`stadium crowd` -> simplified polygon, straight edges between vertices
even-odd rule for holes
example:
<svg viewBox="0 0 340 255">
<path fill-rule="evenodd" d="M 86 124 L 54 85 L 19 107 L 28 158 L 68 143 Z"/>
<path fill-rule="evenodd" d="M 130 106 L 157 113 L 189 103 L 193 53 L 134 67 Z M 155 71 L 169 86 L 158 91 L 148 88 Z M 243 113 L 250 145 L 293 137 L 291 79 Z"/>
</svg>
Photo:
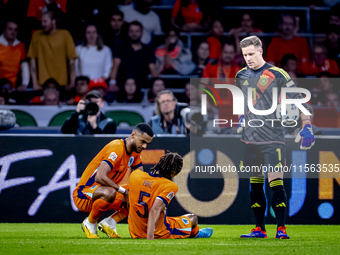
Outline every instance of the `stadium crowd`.
<svg viewBox="0 0 340 255">
<path fill-rule="evenodd" d="M 339 77 L 340 55 L 340 4 L 333 5 L 326 14 L 320 15 L 313 10 L 318 6 L 328 6 L 323 1 L 303 4 L 311 9 L 311 31 L 306 31 L 306 22 L 300 12 L 281 12 L 273 27 L 273 17 L 264 15 L 261 11 L 256 12 L 224 10 L 218 3 L 210 7 L 207 1 L 193 0 L 124 0 L 119 1 L 41 0 L 0 0 L 0 22 L 1 26 L 0 47 L 0 104 L 39 105 L 77 105 L 80 100 L 85 100 L 88 92 L 98 90 L 107 105 L 153 103 L 157 105 L 173 103 L 165 101 L 158 102 L 161 92 L 165 90 L 180 89 L 181 93 L 171 93 L 175 101 L 195 104 L 199 103 L 200 91 L 194 86 L 190 86 L 189 78 L 213 78 L 233 83 L 236 72 L 246 66 L 239 47 L 239 41 L 252 34 L 260 35 L 264 45 L 264 56 L 266 61 L 284 69 L 298 83 L 297 78 L 310 77 L 320 78 L 318 84 L 298 84 L 312 91 L 311 105 L 334 108 L 340 107 L 339 93 L 340 87 L 332 78 Z M 303 37 L 299 35 L 306 32 L 325 35 L 322 37 Z M 225 106 L 232 105 L 230 95 L 221 96 Z M 154 8 L 154 5 L 167 7 L 173 6 L 172 10 L 168 8 Z M 265 33 L 276 33 L 273 37 L 264 36 Z M 190 41 L 186 35 L 194 35 Z M 292 1 L 284 4 L 294 5 Z M 247 2 L 242 5 L 254 5 Z"/>
</svg>

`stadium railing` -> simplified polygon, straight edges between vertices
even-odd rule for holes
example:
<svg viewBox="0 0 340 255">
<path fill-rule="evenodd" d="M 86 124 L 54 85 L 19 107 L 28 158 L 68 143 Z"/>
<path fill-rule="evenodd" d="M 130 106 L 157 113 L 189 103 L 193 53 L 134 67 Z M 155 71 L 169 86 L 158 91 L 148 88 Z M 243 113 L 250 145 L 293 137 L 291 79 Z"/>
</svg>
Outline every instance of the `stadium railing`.
<svg viewBox="0 0 340 255">
<path fill-rule="evenodd" d="M 228 10 L 233 10 L 256 11 L 300 11 L 305 12 L 306 28 L 307 33 L 300 33 L 296 36 L 303 37 L 307 37 L 311 46 L 313 45 L 313 38 L 318 37 L 323 37 L 326 35 L 322 33 L 311 33 L 311 14 L 312 10 L 311 10 L 310 6 L 223 6 L 222 9 L 227 11 Z M 203 37 L 207 35 L 207 33 L 188 33 L 180 32 L 180 36 L 187 38 L 187 44 L 190 49 L 192 49 L 192 37 L 197 36 Z M 154 10 L 169 10 L 174 7 L 171 5 L 156 5 L 151 8 Z M 323 11 L 329 11 L 331 7 L 314 7 L 313 10 L 318 12 Z M 277 36 L 277 33 L 261 33 L 260 35 L 263 37 L 270 37 Z M 227 36 L 230 34 L 226 32 L 224 35 Z M 245 36 L 245 34 L 240 34 L 240 36 Z M 254 35 L 258 35 L 255 32 Z"/>
</svg>

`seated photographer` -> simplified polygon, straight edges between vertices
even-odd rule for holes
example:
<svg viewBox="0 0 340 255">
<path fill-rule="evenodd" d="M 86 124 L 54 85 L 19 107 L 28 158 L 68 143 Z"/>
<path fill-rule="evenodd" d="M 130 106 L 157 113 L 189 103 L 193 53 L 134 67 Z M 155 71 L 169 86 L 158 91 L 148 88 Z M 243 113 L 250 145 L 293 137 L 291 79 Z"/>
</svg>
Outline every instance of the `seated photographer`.
<svg viewBox="0 0 340 255">
<path fill-rule="evenodd" d="M 172 92 L 168 90 L 160 91 L 157 96 L 155 101 L 156 107 L 156 115 L 152 117 L 149 123 L 153 130 L 154 134 L 186 134 L 188 129 L 184 126 L 184 122 L 180 114 L 180 110 L 176 98 Z"/>
<path fill-rule="evenodd" d="M 100 93 L 100 92 L 93 90 L 88 93 L 86 97 L 86 101 L 82 100 L 77 104 L 76 113 L 73 114 L 69 120 L 66 120 L 61 129 L 62 134 L 76 134 L 80 135 L 97 134 L 115 134 L 116 130 L 116 123 L 111 118 L 107 118 L 100 110 L 104 105 L 104 101 Z"/>
</svg>

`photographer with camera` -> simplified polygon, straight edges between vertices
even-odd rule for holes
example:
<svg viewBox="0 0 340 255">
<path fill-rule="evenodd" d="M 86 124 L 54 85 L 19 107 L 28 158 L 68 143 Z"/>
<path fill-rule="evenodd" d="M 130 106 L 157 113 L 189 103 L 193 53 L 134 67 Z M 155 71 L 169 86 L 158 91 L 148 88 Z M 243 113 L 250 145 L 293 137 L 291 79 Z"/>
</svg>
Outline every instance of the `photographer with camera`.
<svg viewBox="0 0 340 255">
<path fill-rule="evenodd" d="M 62 134 L 76 134 L 80 135 L 97 134 L 115 134 L 116 130 L 116 123 L 111 118 L 107 118 L 100 110 L 104 105 L 104 101 L 100 93 L 100 92 L 93 90 L 88 93 L 86 97 L 86 101 L 82 100 L 77 104 L 76 113 L 73 114 L 69 120 L 66 120 L 61 129 Z"/>
</svg>

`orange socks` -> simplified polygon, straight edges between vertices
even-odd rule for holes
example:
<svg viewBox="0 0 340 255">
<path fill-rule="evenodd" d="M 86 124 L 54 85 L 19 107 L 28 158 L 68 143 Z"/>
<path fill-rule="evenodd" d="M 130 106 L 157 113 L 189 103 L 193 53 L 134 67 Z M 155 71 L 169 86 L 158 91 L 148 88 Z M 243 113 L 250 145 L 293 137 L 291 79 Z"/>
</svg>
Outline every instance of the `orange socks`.
<svg viewBox="0 0 340 255">
<path fill-rule="evenodd" d="M 89 222 L 95 224 L 93 223 L 97 223 L 97 221 L 104 213 L 107 209 L 112 203 L 110 203 L 100 198 L 96 200 L 95 200 L 92 206 L 92 209 L 88 218 Z"/>
<path fill-rule="evenodd" d="M 127 212 L 126 208 L 121 208 L 121 209 L 112 215 L 110 217 L 114 219 L 116 222 L 117 223 L 124 219 L 128 216 L 128 210 Z"/>
<path fill-rule="evenodd" d="M 197 224 L 196 227 L 192 229 L 191 233 L 191 237 L 196 237 L 199 231 L 199 227 Z"/>
</svg>

